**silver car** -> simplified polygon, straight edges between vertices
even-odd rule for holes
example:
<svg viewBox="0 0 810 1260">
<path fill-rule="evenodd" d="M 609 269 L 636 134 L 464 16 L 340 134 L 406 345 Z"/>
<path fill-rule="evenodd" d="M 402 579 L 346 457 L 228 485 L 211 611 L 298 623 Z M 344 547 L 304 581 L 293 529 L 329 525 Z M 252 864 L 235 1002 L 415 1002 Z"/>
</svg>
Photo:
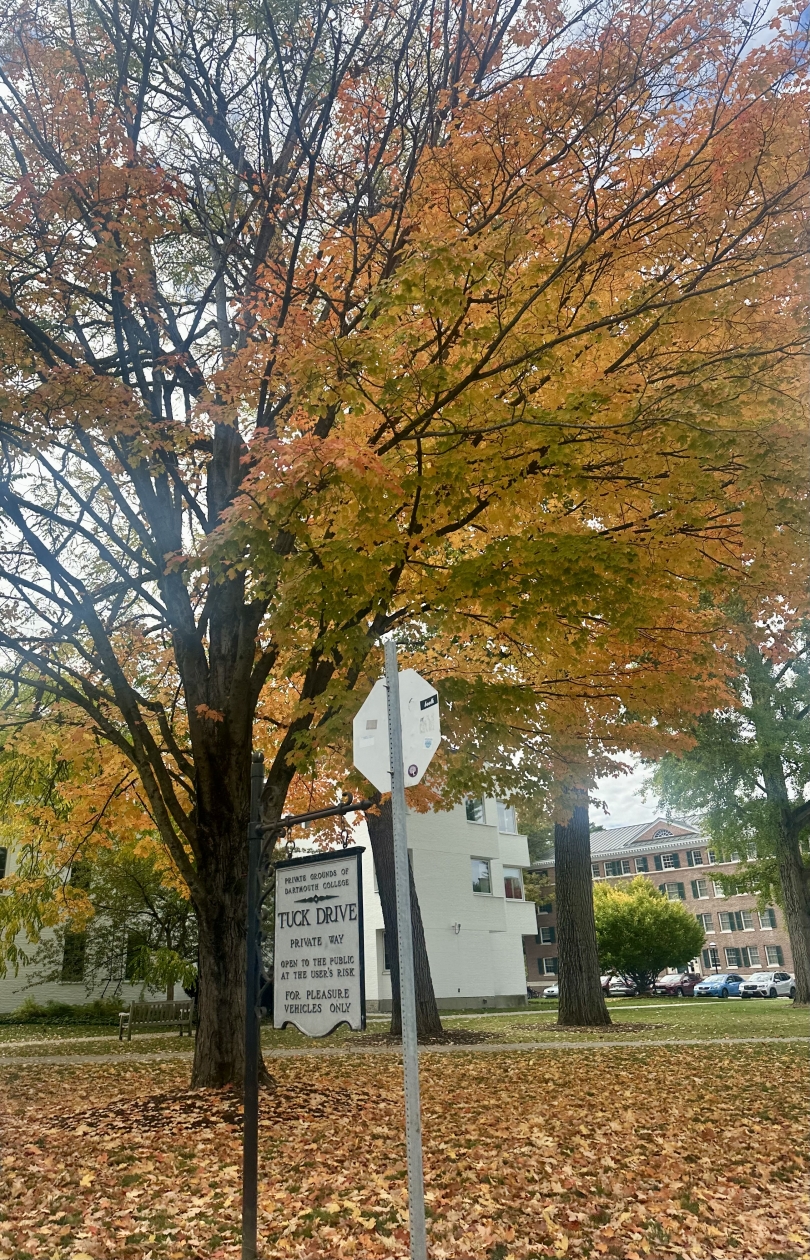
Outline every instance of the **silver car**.
<svg viewBox="0 0 810 1260">
<path fill-rule="evenodd" d="M 745 979 L 739 990 L 741 998 L 752 998 L 756 997 L 775 998 L 779 996 L 786 996 L 792 999 L 795 997 L 795 978 L 785 971 L 772 971 L 755 973 Z"/>
</svg>

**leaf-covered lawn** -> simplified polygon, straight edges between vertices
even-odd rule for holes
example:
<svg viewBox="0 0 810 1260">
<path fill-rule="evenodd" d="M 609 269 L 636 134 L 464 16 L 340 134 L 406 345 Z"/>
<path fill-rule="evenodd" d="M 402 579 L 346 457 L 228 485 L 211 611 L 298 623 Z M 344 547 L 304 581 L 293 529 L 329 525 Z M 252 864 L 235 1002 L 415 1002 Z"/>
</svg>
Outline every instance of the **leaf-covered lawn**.
<svg viewBox="0 0 810 1260">
<path fill-rule="evenodd" d="M 807 1182 L 802 1180 L 806 1130 L 807 1061 L 802 1046 L 712 1046 L 587 1052 L 426 1055 L 421 1061 L 432 1260 L 522 1260 L 550 1256 L 688 1257 L 692 1260 L 780 1260 L 807 1257 Z M 56 1064 L 4 1069 L 0 1257 L 58 1260 L 111 1257 L 115 1260 L 212 1259 L 239 1255 L 240 1104 L 231 1094 L 186 1090 L 187 1063 L 69 1066 Z M 332 1058 L 274 1061 L 277 1090 L 263 1094 L 261 1224 L 265 1258 L 407 1257 L 401 1070 L 395 1057 Z"/>
</svg>

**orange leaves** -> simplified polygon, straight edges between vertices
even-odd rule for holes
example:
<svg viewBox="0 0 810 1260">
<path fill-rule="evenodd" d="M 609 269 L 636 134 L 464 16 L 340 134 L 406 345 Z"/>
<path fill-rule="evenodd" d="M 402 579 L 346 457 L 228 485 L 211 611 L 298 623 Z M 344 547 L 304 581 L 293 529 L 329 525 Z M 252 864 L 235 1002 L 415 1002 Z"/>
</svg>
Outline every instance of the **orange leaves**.
<svg viewBox="0 0 810 1260">
<path fill-rule="evenodd" d="M 424 1056 L 423 1106 L 429 1241 L 431 1260 L 531 1260 L 592 1255 L 644 1260 L 668 1256 L 690 1260 L 758 1260 L 770 1253 L 797 1258 L 807 1255 L 800 1224 L 807 1219 L 804 1180 L 804 1064 L 801 1050 L 740 1046 L 732 1057 L 691 1047 L 528 1054 Z M 239 1255 L 240 1102 L 227 1091 L 186 1091 L 179 1064 L 16 1068 L 2 1105 L 6 1106 L 0 1256 L 8 1260 L 22 1250 L 67 1260 L 79 1252 L 121 1260 L 232 1260 Z M 265 1260 L 406 1259 L 408 1246 L 400 1067 L 392 1060 L 365 1055 L 357 1058 L 278 1060 L 272 1067 L 278 1084 L 261 1098 L 260 1234 Z"/>
<path fill-rule="evenodd" d="M 224 722 L 224 713 L 211 708 L 205 704 L 196 705 L 195 711 L 200 718 L 214 722 Z"/>
</svg>

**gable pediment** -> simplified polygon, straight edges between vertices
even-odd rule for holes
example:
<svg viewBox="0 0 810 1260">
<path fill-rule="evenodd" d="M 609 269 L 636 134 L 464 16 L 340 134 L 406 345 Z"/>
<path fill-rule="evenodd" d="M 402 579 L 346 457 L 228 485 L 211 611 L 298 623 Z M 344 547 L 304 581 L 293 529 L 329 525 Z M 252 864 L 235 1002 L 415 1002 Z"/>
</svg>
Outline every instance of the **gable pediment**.
<svg viewBox="0 0 810 1260">
<path fill-rule="evenodd" d="M 638 835 L 633 839 L 632 844 L 636 845 L 653 841 L 657 842 L 672 838 L 691 836 L 698 834 L 695 829 L 663 819 L 659 819 L 651 823 Z"/>
</svg>

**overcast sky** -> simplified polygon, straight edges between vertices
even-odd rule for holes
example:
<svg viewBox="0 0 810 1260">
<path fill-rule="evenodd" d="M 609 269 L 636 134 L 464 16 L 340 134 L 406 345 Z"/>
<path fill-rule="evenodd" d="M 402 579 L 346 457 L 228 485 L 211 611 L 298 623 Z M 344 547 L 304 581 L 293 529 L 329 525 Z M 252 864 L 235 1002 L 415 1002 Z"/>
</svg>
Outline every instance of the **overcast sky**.
<svg viewBox="0 0 810 1260">
<path fill-rule="evenodd" d="M 634 770 L 629 774 L 598 780 L 595 793 L 606 802 L 609 811 L 607 814 L 592 806 L 590 813 L 592 826 L 615 827 L 651 821 L 661 812 L 656 807 L 655 798 L 652 794 L 646 802 L 642 798 L 643 782 L 650 772 L 640 766 L 636 758 L 626 755 L 622 760 L 634 762 Z"/>
</svg>

